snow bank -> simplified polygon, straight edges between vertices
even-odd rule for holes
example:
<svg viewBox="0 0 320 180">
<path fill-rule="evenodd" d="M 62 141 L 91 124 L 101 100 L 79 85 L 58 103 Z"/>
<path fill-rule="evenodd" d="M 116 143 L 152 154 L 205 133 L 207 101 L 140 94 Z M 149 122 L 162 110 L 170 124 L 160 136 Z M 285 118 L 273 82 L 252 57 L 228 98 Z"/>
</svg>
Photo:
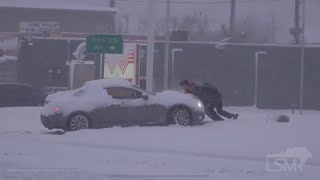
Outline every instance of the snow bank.
<svg viewBox="0 0 320 180">
<path fill-rule="evenodd" d="M 13 132 L 22 131 L 29 132 L 34 131 L 38 131 L 42 129 L 45 130 L 45 129 L 41 123 L 40 118 L 40 113 L 41 107 L 16 107 L 12 108 L 0 108 L 0 135 L 1 137 L 1 133 L 8 132 Z"/>
<path fill-rule="evenodd" d="M 2 49 L 6 51 L 9 50 L 17 50 L 18 48 L 18 38 L 3 38 L 2 40 L 1 38 L 0 45 L 0 49 Z M 1 5 L 1 0 L 0 2 L 0 7 Z"/>
<path fill-rule="evenodd" d="M 1 56 L 0 59 L 0 63 L 5 63 L 10 62 L 17 61 L 17 57 L 4 55 L 5 56 Z"/>
</svg>

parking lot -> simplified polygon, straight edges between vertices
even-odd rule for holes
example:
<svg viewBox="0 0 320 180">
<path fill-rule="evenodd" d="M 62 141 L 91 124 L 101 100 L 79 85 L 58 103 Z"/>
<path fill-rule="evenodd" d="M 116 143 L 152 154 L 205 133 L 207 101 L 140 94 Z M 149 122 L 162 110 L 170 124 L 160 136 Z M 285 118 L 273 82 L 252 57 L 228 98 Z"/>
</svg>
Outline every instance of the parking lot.
<svg viewBox="0 0 320 180">
<path fill-rule="evenodd" d="M 225 109 L 239 113 L 241 117 L 237 120 L 227 120 L 220 122 L 206 120 L 203 126 L 182 127 L 177 125 L 166 126 L 134 127 L 118 127 L 94 130 L 85 130 L 64 133 L 60 130 L 48 130 L 43 127 L 40 121 L 40 107 L 21 107 L 19 108 L 0 108 L 0 115 L 0 179 L 86 179 L 90 178 L 99 179 L 228 179 L 292 179 L 311 179 L 319 176 L 320 164 L 320 147 L 318 143 L 319 132 L 318 128 L 320 124 L 319 118 L 320 112 L 316 111 L 305 111 L 304 115 L 293 114 L 289 111 L 258 110 L 250 107 L 237 108 L 231 107 Z M 312 155 L 303 166 L 303 170 L 291 168 L 275 172 L 271 172 L 266 163 L 268 154 L 285 152 L 296 148 L 303 148 L 309 151 Z M 279 123 L 275 121 L 275 117 L 280 114 L 284 114 L 290 117 L 290 123 Z"/>
</svg>

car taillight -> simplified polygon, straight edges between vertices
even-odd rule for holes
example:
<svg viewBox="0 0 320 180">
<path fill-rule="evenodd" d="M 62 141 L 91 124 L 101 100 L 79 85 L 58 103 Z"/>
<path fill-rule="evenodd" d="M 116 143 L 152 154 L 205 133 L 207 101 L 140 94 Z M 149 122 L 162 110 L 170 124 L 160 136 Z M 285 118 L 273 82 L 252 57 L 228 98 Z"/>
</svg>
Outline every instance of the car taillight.
<svg viewBox="0 0 320 180">
<path fill-rule="evenodd" d="M 54 107 L 54 112 L 58 112 L 59 110 L 59 108 L 58 107 Z"/>
</svg>

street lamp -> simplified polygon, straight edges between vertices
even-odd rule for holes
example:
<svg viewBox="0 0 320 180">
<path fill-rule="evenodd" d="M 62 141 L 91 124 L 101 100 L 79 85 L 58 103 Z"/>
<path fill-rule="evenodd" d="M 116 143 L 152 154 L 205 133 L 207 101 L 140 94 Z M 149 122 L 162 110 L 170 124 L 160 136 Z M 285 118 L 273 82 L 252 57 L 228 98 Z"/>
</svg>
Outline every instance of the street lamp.
<svg viewBox="0 0 320 180">
<path fill-rule="evenodd" d="M 155 36 L 154 38 L 155 33 L 154 26 L 155 26 L 154 15 L 154 8 L 155 0 L 148 0 L 148 21 L 149 19 L 148 25 L 147 44 L 147 63 L 146 82 L 146 89 L 151 92 L 153 91 L 153 85 L 154 61 L 154 48 Z"/>
<path fill-rule="evenodd" d="M 170 51 L 172 51 L 171 54 L 171 60 L 172 58 L 171 64 L 172 62 L 171 67 L 172 67 L 171 70 L 171 85 L 172 89 L 174 87 L 173 84 L 174 86 L 173 82 L 174 83 L 173 79 L 174 77 L 174 73 L 175 59 L 175 53 L 178 52 L 183 52 L 183 49 L 177 48 L 175 48 Z"/>
<path fill-rule="evenodd" d="M 267 53 L 263 51 L 259 51 L 255 53 L 255 96 L 254 101 L 254 105 L 257 109 L 258 90 L 258 68 L 259 56 L 262 55 L 266 55 Z"/>
<path fill-rule="evenodd" d="M 170 44 L 170 32 L 169 28 L 171 9 L 171 5 L 170 1 L 172 0 L 167 0 L 166 5 L 167 5 L 166 10 L 165 31 L 166 30 L 165 47 L 164 67 L 164 85 L 163 87 L 166 91 L 168 88 L 169 83 L 168 85 L 169 69 L 169 62 Z"/>
</svg>

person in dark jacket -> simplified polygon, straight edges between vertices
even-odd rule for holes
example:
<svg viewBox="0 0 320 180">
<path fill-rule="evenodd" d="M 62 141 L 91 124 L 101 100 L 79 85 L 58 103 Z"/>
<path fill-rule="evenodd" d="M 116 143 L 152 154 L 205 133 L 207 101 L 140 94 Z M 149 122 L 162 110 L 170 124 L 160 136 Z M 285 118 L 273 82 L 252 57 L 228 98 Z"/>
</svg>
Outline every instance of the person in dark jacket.
<svg viewBox="0 0 320 180">
<path fill-rule="evenodd" d="M 236 119 L 238 118 L 238 114 L 233 114 L 223 110 L 223 107 L 222 96 L 218 89 L 209 83 L 206 83 L 202 86 L 198 85 L 194 82 L 189 82 L 188 80 L 185 80 L 181 81 L 180 86 L 184 89 L 185 93 L 192 94 L 199 98 L 203 103 L 205 107 L 206 114 L 213 120 L 218 121 L 222 121 L 223 119 L 221 116 L 225 117 L 229 119 Z"/>
</svg>

